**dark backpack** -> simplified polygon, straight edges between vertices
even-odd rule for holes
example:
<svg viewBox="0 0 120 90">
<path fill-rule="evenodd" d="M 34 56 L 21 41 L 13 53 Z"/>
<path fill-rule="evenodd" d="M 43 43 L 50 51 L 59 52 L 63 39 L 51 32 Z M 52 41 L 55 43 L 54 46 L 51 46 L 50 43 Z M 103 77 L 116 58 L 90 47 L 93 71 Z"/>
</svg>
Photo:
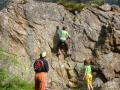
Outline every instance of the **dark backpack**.
<svg viewBox="0 0 120 90">
<path fill-rule="evenodd" d="M 44 64 L 42 60 L 39 59 L 35 61 L 34 66 L 34 71 L 37 72 L 41 72 L 42 69 Z"/>
</svg>

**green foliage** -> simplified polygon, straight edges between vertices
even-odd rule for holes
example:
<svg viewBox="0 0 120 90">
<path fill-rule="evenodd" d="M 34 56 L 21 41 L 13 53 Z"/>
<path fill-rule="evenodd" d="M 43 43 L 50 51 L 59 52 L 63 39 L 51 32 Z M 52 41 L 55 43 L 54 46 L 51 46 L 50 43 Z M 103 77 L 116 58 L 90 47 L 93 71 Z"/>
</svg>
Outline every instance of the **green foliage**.
<svg viewBox="0 0 120 90">
<path fill-rule="evenodd" d="M 0 61 L 11 64 L 12 63 L 13 64 L 17 64 L 18 63 L 17 60 L 17 56 L 15 55 L 13 55 L 3 51 L 4 50 L 0 50 Z"/>
<path fill-rule="evenodd" d="M 100 5 L 104 4 L 105 0 L 92 0 L 87 3 L 94 4 Z"/>
<path fill-rule="evenodd" d="M 0 90 L 33 90 L 33 85 L 32 85 L 27 82 L 23 80 L 18 77 L 12 76 L 12 77 L 7 73 L 8 72 L 2 69 L 0 69 Z"/>
<path fill-rule="evenodd" d="M 13 75 L 12 74 L 8 69 L 10 67 L 14 68 L 15 65 L 16 67 L 18 63 L 19 65 L 17 56 L 6 52 L 1 49 L 0 50 L 0 90 L 33 90 L 33 86 L 26 81 L 25 81 L 19 77 L 17 75 L 17 77 Z"/>
<path fill-rule="evenodd" d="M 64 6 L 67 10 L 72 11 L 76 11 L 74 10 L 78 11 L 81 11 L 85 6 L 85 4 L 72 2 L 59 2 L 60 4 Z"/>
<path fill-rule="evenodd" d="M 67 10 L 72 11 L 80 11 L 85 7 L 91 6 L 95 6 L 102 5 L 104 2 L 104 0 L 91 0 L 85 3 L 78 3 L 73 0 L 59 0 L 58 3 L 64 6 Z"/>
</svg>

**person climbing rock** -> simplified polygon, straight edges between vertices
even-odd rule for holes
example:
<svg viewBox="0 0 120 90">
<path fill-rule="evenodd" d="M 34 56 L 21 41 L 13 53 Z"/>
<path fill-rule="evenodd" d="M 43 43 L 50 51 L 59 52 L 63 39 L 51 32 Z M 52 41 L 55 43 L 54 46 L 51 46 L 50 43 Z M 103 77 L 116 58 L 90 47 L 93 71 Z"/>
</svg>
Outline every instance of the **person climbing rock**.
<svg viewBox="0 0 120 90">
<path fill-rule="evenodd" d="M 92 81 L 92 72 L 90 62 L 91 61 L 86 59 L 84 62 L 85 68 L 85 72 L 83 78 L 83 80 L 86 80 L 87 85 L 87 89 L 89 90 L 93 90 Z"/>
<path fill-rule="evenodd" d="M 67 49 L 67 55 L 69 50 L 68 38 L 70 40 L 71 39 L 69 33 L 65 30 L 67 29 L 64 25 L 62 29 L 60 29 L 57 25 L 57 31 L 58 29 L 57 33 L 59 37 L 59 40 L 57 46 L 57 54 L 60 55 L 61 53 L 60 52 L 60 48 L 63 43 Z"/>
<path fill-rule="evenodd" d="M 44 58 L 46 58 L 46 52 L 43 52 L 40 54 L 40 58 L 35 61 L 34 64 L 35 78 L 35 90 L 45 90 L 46 82 L 46 75 L 49 70 L 48 61 Z"/>
</svg>

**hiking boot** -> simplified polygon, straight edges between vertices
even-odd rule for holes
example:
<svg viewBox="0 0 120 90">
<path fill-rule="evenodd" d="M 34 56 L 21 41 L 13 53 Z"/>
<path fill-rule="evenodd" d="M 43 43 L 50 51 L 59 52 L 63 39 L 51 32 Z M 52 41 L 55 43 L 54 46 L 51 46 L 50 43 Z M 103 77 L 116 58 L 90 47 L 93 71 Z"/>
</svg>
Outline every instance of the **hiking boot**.
<svg viewBox="0 0 120 90">
<path fill-rule="evenodd" d="M 60 53 L 59 51 L 56 55 L 58 56 L 62 54 Z"/>
<path fill-rule="evenodd" d="M 67 57 L 70 57 L 71 55 L 72 54 L 67 54 Z"/>
<path fill-rule="evenodd" d="M 71 54 L 70 50 L 68 50 L 67 55 L 67 56 L 71 56 Z"/>
<path fill-rule="evenodd" d="M 61 55 L 61 51 L 59 49 L 57 55 Z"/>
</svg>

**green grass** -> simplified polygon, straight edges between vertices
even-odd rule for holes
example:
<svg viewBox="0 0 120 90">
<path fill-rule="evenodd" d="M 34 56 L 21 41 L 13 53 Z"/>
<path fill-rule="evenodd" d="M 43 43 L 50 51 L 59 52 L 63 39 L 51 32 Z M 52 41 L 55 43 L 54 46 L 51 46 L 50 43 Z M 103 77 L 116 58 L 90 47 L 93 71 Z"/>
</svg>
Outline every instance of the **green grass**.
<svg viewBox="0 0 120 90">
<path fill-rule="evenodd" d="M 59 2 L 59 4 L 63 5 L 67 10 L 72 11 L 81 11 L 85 6 L 85 4 L 81 3 L 69 2 Z"/>
<path fill-rule="evenodd" d="M 2 61 L 8 63 L 12 63 L 17 64 L 18 63 L 17 60 L 17 56 L 12 54 L 10 54 L 6 52 L 5 52 L 2 50 L 0 50 L 0 61 Z"/>
<path fill-rule="evenodd" d="M 72 11 L 79 11 L 79 12 L 85 7 L 93 6 L 94 7 L 101 5 L 104 3 L 104 0 L 92 0 L 86 3 L 79 3 L 72 1 L 73 2 L 64 0 L 59 0 L 58 3 L 64 6 L 67 10 Z"/>
<path fill-rule="evenodd" d="M 105 0 L 92 0 L 88 3 L 93 4 L 100 5 L 104 4 Z"/>
<path fill-rule="evenodd" d="M 33 85 L 29 84 L 29 83 L 18 76 L 14 75 L 13 76 L 11 70 L 9 73 L 9 69 L 7 68 L 12 67 L 14 71 L 14 66 L 17 66 L 19 64 L 17 56 L 6 52 L 1 49 L 0 50 L 0 90 L 33 90 Z"/>
<path fill-rule="evenodd" d="M 6 70 L 2 69 L 0 69 L 0 90 L 33 90 L 33 85 L 28 83 L 28 82 L 23 80 L 16 76 L 14 76 L 10 77 L 12 76 L 8 74 Z"/>
</svg>

